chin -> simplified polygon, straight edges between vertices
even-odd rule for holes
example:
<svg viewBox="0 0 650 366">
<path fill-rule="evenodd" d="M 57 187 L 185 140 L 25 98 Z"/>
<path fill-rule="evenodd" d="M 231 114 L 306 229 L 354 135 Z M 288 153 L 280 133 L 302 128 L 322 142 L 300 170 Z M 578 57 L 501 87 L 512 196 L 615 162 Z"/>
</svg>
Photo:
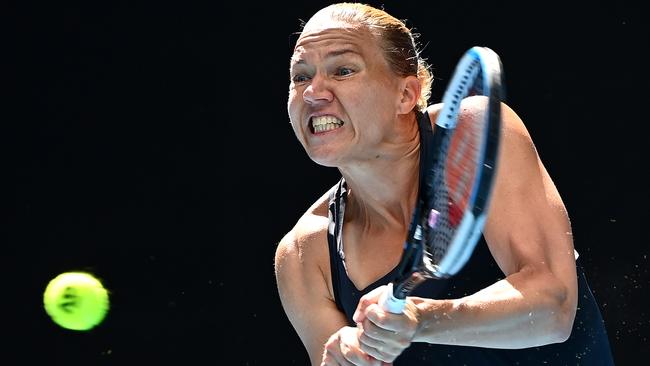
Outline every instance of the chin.
<svg viewBox="0 0 650 366">
<path fill-rule="evenodd" d="M 321 156 L 309 155 L 309 156 L 311 160 L 315 162 L 317 164 L 326 167 L 337 167 L 335 160 L 327 157 Z"/>
</svg>

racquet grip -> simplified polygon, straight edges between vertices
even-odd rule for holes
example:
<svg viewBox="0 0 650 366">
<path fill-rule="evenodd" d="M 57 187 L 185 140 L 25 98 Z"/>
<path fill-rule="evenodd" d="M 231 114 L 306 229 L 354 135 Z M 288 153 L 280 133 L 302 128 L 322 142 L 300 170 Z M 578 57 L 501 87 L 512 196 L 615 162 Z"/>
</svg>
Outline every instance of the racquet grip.
<svg viewBox="0 0 650 366">
<path fill-rule="evenodd" d="M 393 283 L 389 283 L 385 290 L 381 295 L 379 299 L 379 303 L 382 308 L 387 311 L 396 314 L 401 314 L 405 306 L 405 299 L 399 299 L 393 296 Z"/>
</svg>

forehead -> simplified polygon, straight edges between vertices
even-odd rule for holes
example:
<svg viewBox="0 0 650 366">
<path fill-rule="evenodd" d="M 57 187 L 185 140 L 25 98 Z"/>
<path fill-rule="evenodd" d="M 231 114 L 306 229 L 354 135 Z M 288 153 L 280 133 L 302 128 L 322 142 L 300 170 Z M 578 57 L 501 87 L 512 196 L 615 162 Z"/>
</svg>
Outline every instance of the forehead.
<svg viewBox="0 0 650 366">
<path fill-rule="evenodd" d="M 311 57 L 317 55 L 334 53 L 338 49 L 344 49 L 358 54 L 362 56 L 369 56 L 376 57 L 381 50 L 374 35 L 370 32 L 368 28 L 355 26 L 345 22 L 330 20 L 320 20 L 313 22 L 313 18 L 305 27 L 296 42 L 292 58 L 292 62 L 297 62 L 302 59 Z"/>
</svg>

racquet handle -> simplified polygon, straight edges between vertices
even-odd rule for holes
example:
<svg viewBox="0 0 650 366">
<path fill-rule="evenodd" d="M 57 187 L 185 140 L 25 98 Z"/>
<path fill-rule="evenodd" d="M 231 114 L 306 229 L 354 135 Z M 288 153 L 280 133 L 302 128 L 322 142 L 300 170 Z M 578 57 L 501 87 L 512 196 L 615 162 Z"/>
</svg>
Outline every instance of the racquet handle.
<svg viewBox="0 0 650 366">
<path fill-rule="evenodd" d="M 379 299 L 379 305 L 385 310 L 392 313 L 397 314 L 401 314 L 405 306 L 405 299 L 399 299 L 393 296 L 393 283 L 389 283 L 385 290 L 381 295 Z"/>
</svg>

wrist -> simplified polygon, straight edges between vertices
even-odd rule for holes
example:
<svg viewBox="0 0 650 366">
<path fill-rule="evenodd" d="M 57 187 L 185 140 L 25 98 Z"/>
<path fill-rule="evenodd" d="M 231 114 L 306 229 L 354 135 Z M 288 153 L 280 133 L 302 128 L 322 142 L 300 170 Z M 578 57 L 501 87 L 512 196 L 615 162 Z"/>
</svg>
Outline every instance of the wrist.
<svg viewBox="0 0 650 366">
<path fill-rule="evenodd" d="M 416 303 L 416 308 L 415 313 L 417 317 L 417 326 L 413 342 L 425 342 L 432 343 L 437 338 L 445 338 L 439 335 L 449 332 L 455 311 L 459 306 L 459 300 L 444 300 L 422 299 Z"/>
</svg>

